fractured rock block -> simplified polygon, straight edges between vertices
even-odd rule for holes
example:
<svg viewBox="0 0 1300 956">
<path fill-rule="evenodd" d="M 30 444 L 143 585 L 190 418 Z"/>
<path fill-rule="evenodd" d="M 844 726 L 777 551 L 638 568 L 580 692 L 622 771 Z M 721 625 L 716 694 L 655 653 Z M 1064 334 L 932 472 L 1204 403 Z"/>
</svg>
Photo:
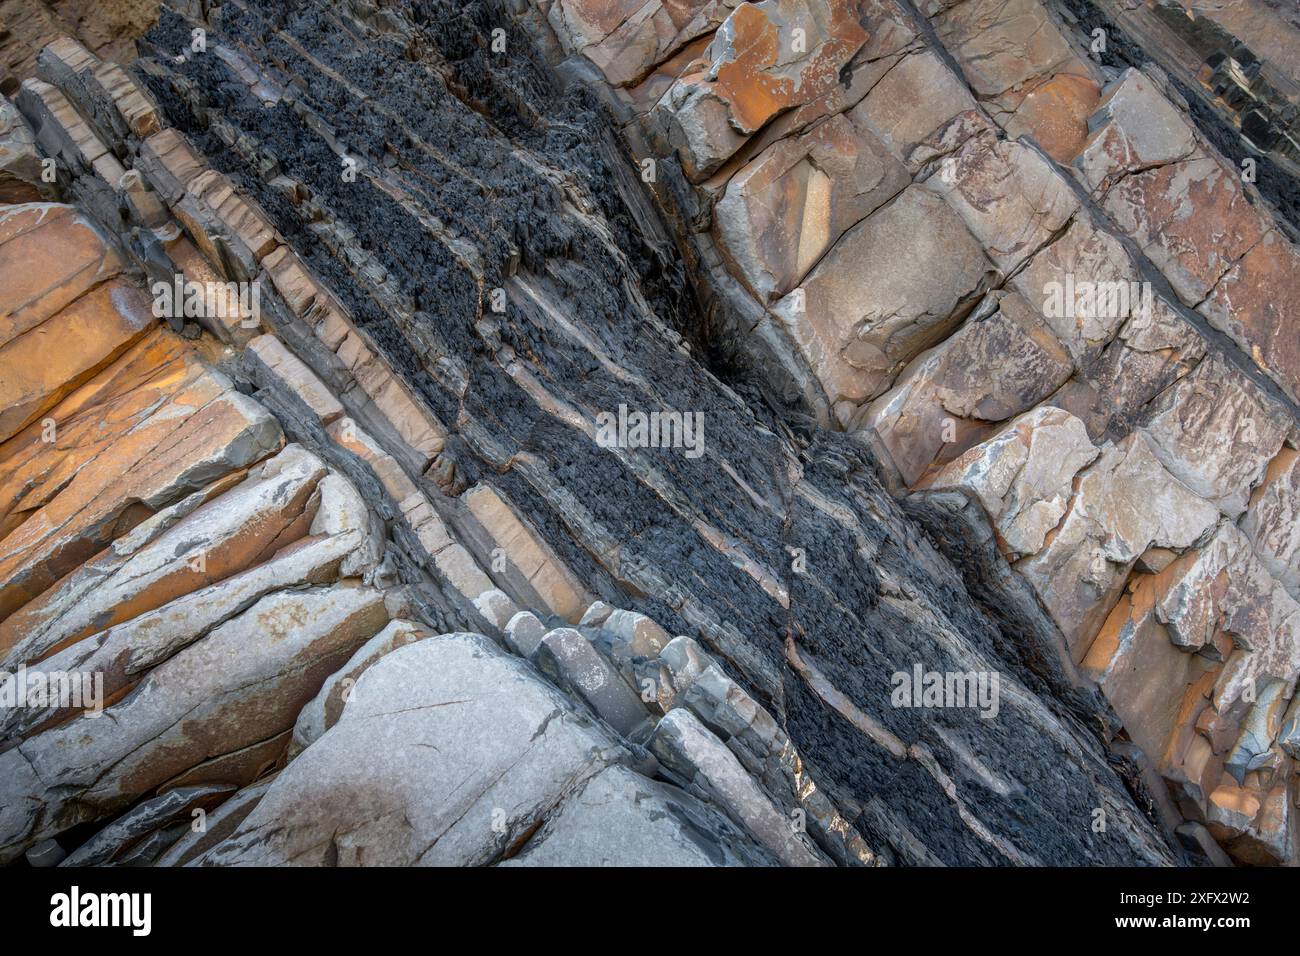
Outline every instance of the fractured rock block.
<svg viewBox="0 0 1300 956">
<path fill-rule="evenodd" d="M 529 659 L 547 632 L 547 630 L 538 617 L 529 611 L 518 611 L 507 623 L 504 629 L 506 644 L 520 656 Z"/>
<path fill-rule="evenodd" d="M 100 831 L 86 843 L 76 849 L 61 865 L 68 866 L 98 866 L 119 863 L 131 848 L 146 840 L 150 833 L 175 823 L 180 823 L 186 831 L 191 826 L 193 810 L 210 810 L 232 793 L 233 788 L 221 785 L 205 785 L 171 789 L 139 804 Z"/>
<path fill-rule="evenodd" d="M 0 442 L 19 432 L 143 336 L 155 324 L 148 297 L 134 285 L 123 280 L 114 279 L 100 285 L 43 322 L 0 347 Z"/>
<path fill-rule="evenodd" d="M 258 563 L 307 533 L 315 513 L 315 492 L 327 469 L 319 458 L 292 444 L 251 473 L 242 483 L 202 504 L 146 543 L 136 543 L 137 534 L 127 535 L 0 624 L 0 649 L 13 642 L 12 659 L 31 662 L 66 644 L 159 607 L 177 598 Z"/>
<path fill-rule="evenodd" d="M 1080 202 L 1069 183 L 1037 152 L 1017 142 L 997 138 L 991 131 L 968 138 L 944 163 L 942 172 L 928 180 L 928 186 L 944 196 L 984 247 L 986 254 L 1006 274 L 1011 274 L 1028 258 L 1049 242 L 1070 221 Z"/>
<path fill-rule="evenodd" d="M 728 748 L 702 724 L 690 710 L 676 707 L 660 720 L 649 745 L 651 750 L 665 766 L 718 803 L 736 822 L 745 827 L 754 838 L 786 866 L 824 866 L 828 862 L 803 834 L 796 833 L 790 821 L 759 787 Z"/>
<path fill-rule="evenodd" d="M 1197 153 L 1198 143 L 1190 125 L 1147 76 L 1130 68 L 1119 80 L 1108 86 L 1089 125 L 1092 131 L 1086 147 L 1073 162 L 1080 176 L 1093 192 L 1104 195 L 1115 182 L 1134 171 L 1181 162 Z"/>
<path fill-rule="evenodd" d="M 34 135 L 13 103 L 5 99 L 0 101 L 0 203 L 8 204 L 34 202 L 46 198 L 51 187 L 42 180 L 42 158 L 37 148 Z"/>
<path fill-rule="evenodd" d="M 762 302 L 787 294 L 842 234 L 910 183 L 908 172 L 852 113 L 831 118 L 802 135 L 775 143 L 731 177 L 714 210 L 714 233 L 720 248 Z"/>
<path fill-rule="evenodd" d="M 1149 321 L 1171 315 L 1168 305 L 1151 294 L 1149 316 L 1144 316 L 1144 288 L 1136 265 L 1118 239 L 1097 225 L 1090 215 L 1082 212 L 1062 235 L 1031 258 L 1027 265 L 1010 280 L 1011 285 L 1036 307 L 1072 356 L 1082 364 L 1114 338 L 1123 323 L 1139 315 Z"/>
<path fill-rule="evenodd" d="M 430 631 L 413 622 L 396 619 L 390 622 L 356 651 L 343 667 L 327 678 L 318 693 L 302 710 L 297 719 L 288 755 L 291 759 L 319 738 L 338 722 L 346 705 L 353 700 L 357 682 L 364 672 L 392 651 L 430 636 Z"/>
<path fill-rule="evenodd" d="M 1098 457 L 1099 452 L 1092 444 L 1081 421 L 1063 410 L 1044 405 L 1018 418 L 992 438 L 962 454 L 923 483 L 929 489 L 963 488 L 973 493 L 983 505 L 998 532 L 999 545 L 1010 562 L 1039 552 L 1069 509 L 1076 475 Z"/>
<path fill-rule="evenodd" d="M 276 420 L 257 403 L 233 390 L 225 378 L 208 371 L 156 408 L 143 421 L 81 466 L 67 483 L 0 542 L 0 615 L 7 616 L 153 512 L 229 473 L 251 465 L 279 449 L 284 438 Z"/>
<path fill-rule="evenodd" d="M 967 0 L 939 12 L 931 18 L 938 37 L 958 61 L 977 95 L 990 101 L 995 108 L 1009 112 L 1017 108 L 1029 90 L 1040 84 L 1042 78 L 1063 74 L 1088 77 L 1088 68 L 1074 52 L 1043 4 L 1037 0 Z"/>
<path fill-rule="evenodd" d="M 1129 175 L 1111 189 L 1101 205 L 1123 232 L 1133 237 L 1147 257 L 1160 269 L 1183 302 L 1194 307 L 1206 297 L 1229 269 L 1249 250 L 1260 242 L 1271 227 L 1265 215 L 1249 203 L 1236 175 L 1208 156 L 1201 156 Z"/>
<path fill-rule="evenodd" d="M 571 628 L 560 628 L 551 631 L 544 636 L 533 652 L 532 659 L 539 669 L 560 686 L 574 693 L 621 735 L 630 738 L 637 736 L 648 722 L 649 713 L 637 695 L 613 667 L 580 632 Z"/>
<path fill-rule="evenodd" d="M 580 52 L 598 67 L 612 86 L 624 86 L 638 82 L 654 67 L 687 43 L 714 30 L 729 13 L 731 4 L 712 0 L 675 0 L 665 3 L 658 0 L 559 0 L 550 6 L 547 18 L 568 52 Z"/>
<path fill-rule="evenodd" d="M 575 623 L 590 602 L 590 597 L 537 533 L 527 527 L 510 505 L 489 485 L 479 484 L 465 492 L 461 498 L 475 518 L 489 534 L 496 547 L 501 549 L 509 560 L 536 592 L 549 612 Z"/>
<path fill-rule="evenodd" d="M 1134 433 L 1119 443 L 1105 446 L 1099 459 L 1081 475 L 1064 519 L 1039 552 L 1022 559 L 1016 566 L 1029 581 L 1067 640 L 1076 660 L 1081 659 L 1093 637 L 1118 598 L 1136 559 L 1153 546 L 1179 550 L 1188 548 L 1216 524 L 1220 514 L 1213 504 L 1201 499 L 1165 470 L 1143 433 Z"/>
<path fill-rule="evenodd" d="M 103 281 L 113 278 L 124 267 L 121 257 L 103 238 L 97 228 L 70 206 L 42 203 L 31 203 L 0 209 L 0 304 L 0 348 L 33 329 L 68 306 Z"/>
<path fill-rule="evenodd" d="M 94 77 L 111 99 L 120 115 L 135 136 L 143 140 L 158 132 L 161 126 L 156 107 L 148 97 L 120 65 L 106 60 L 94 69 Z"/>
<path fill-rule="evenodd" d="M 271 335 L 261 335 L 249 342 L 245 352 L 245 362 L 253 356 L 264 369 L 300 399 L 322 425 L 328 425 L 344 415 L 344 409 L 338 400 L 302 360 L 288 350 L 278 339 Z"/>
<path fill-rule="evenodd" d="M 1300 453 L 1284 446 L 1269 464 L 1263 479 L 1252 496 L 1248 508 L 1241 521 L 1241 529 L 1250 541 L 1259 560 L 1293 597 L 1300 599 Z"/>
<path fill-rule="evenodd" d="M 1268 464 L 1278 454 L 1291 423 L 1285 409 L 1222 357 L 1212 355 L 1154 404 L 1143 429 L 1156 456 L 1170 473 L 1197 495 L 1218 505 L 1228 517 L 1236 518 L 1245 510 L 1252 490 L 1264 477 Z"/>
<path fill-rule="evenodd" d="M 204 163 L 195 153 L 185 138 L 174 129 L 166 128 L 148 137 L 142 145 L 136 168 L 144 171 L 155 188 L 169 205 L 177 204 L 184 195 L 189 183 L 205 169 Z"/>
<path fill-rule="evenodd" d="M 1271 230 L 1230 267 L 1198 309 L 1214 327 L 1227 334 L 1294 399 L 1300 399 L 1300 347 L 1295 336 L 1288 332 L 1291 320 L 1287 305 L 1300 299 L 1300 252 L 1276 228 Z"/>
<path fill-rule="evenodd" d="M 1101 91 L 1096 81 L 1085 76 L 1061 73 L 1032 89 L 1021 101 L 1014 114 L 1004 120 L 1004 127 L 1008 136 L 1014 138 L 1026 135 L 1034 139 L 1047 155 L 1060 164 L 1070 164 L 1087 143 L 1090 118 L 1099 107 Z"/>
<path fill-rule="evenodd" d="M 766 0 L 739 5 L 718 29 L 708 49 L 706 68 L 678 79 L 666 96 L 670 139 L 678 149 L 688 176 L 696 180 L 712 173 L 752 135 L 783 110 L 809 102 L 829 92 L 839 82 L 840 72 L 870 38 L 849 4 L 833 4 L 827 8 L 810 0 Z"/>
<path fill-rule="evenodd" d="M 1026 411 L 1056 391 L 1072 375 L 1073 363 L 1054 335 L 1022 297 L 1014 293 L 992 293 L 989 300 L 947 340 L 911 364 L 893 388 L 870 405 L 863 425 L 875 429 L 906 484 L 914 486 L 947 444 L 958 441 L 974 428 L 1005 420 Z"/>
<path fill-rule="evenodd" d="M 844 234 L 802 284 L 772 308 L 816 373 L 831 404 L 845 403 L 844 422 L 855 407 L 886 390 L 902 365 L 949 334 L 982 295 L 992 267 L 976 239 L 944 200 L 923 187 L 913 186 Z M 928 263 L 944 261 L 947 266 L 938 277 Z"/>
<path fill-rule="evenodd" d="M 931 50 L 906 55 L 877 83 L 853 112 L 853 116 L 864 121 L 899 159 L 905 162 L 911 172 L 915 172 L 921 163 L 911 159 L 915 149 L 959 115 L 976 109 L 976 104 L 967 87 L 940 56 Z"/>
<path fill-rule="evenodd" d="M 112 703 L 139 683 L 151 669 L 202 638 L 272 592 L 308 585 L 329 585 L 344 575 L 344 566 L 368 540 L 364 532 L 355 529 L 337 535 L 302 539 L 269 561 L 177 599 L 165 605 L 75 643 L 39 662 L 43 669 L 68 673 L 102 673 L 105 702 Z M 4 716 L 3 736 L 27 736 L 31 731 L 76 717 L 76 710 L 23 708 Z"/>
</svg>

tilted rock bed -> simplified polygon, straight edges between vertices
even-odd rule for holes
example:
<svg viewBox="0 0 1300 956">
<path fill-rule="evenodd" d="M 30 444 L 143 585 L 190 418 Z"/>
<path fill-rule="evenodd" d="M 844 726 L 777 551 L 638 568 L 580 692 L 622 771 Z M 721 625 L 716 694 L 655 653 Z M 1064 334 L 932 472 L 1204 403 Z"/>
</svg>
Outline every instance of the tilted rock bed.
<svg viewBox="0 0 1300 956">
<path fill-rule="evenodd" d="M 1281 303 L 1296 297 L 1299 272 L 1287 193 L 1272 176 L 1245 183 L 1221 123 L 1192 109 L 1165 76 L 1124 35 L 1110 29 L 1108 53 L 1092 55 L 1092 16 L 1077 21 L 1062 4 L 1032 0 L 860 0 L 855 18 L 833 17 L 823 5 L 772 0 L 734 11 L 711 3 L 620 20 L 584 0 L 538 4 L 565 57 L 562 69 L 602 95 L 620 120 L 637 161 L 659 164 L 658 192 L 692 261 L 717 347 L 818 417 L 869 442 L 915 513 L 964 569 L 967 582 L 995 617 L 1008 602 L 987 599 L 984 584 L 1034 592 L 1015 601 L 1043 607 L 1068 641 L 1069 653 L 1114 705 L 1153 785 L 1165 818 L 1202 844 L 1205 823 L 1239 860 L 1294 860 L 1297 852 L 1294 692 L 1300 661 L 1291 523 L 1299 370 Z M 944 525 L 968 503 L 994 522 L 992 545 L 1015 569 L 971 562 L 967 536 Z M 1075 291 L 1096 287 L 1132 300 L 1107 308 Z M 777 97 L 753 95 L 771 83 Z"/>
<path fill-rule="evenodd" d="M 885 489 L 864 446 L 766 402 L 767 383 L 700 360 L 713 357 L 691 277 L 602 108 L 579 87 L 562 88 L 505 12 L 475 5 L 298 3 L 274 12 L 228 2 L 211 19 L 206 53 L 188 52 L 193 24 L 166 11 L 135 72 L 160 108 L 124 124 L 123 96 L 97 108 L 74 50 L 55 51 L 45 74 L 95 129 L 67 138 L 49 116 L 50 89 L 28 87 L 23 104 L 71 171 L 60 184 L 103 221 L 128 211 L 123 247 L 147 273 L 263 277 L 267 298 L 261 329 L 207 322 L 226 347 L 214 359 L 276 419 L 304 478 L 360 496 L 369 545 L 326 586 L 304 569 L 259 585 L 262 600 L 185 644 L 148 645 L 114 622 L 122 637 L 69 620 L 46 651 L 85 660 L 125 652 L 131 680 L 97 760 L 60 765 L 58 742 L 87 717 L 9 731 L 10 788 L 26 809 L 5 818 L 4 854 L 49 859 L 49 837 L 79 844 L 110 819 L 122 850 L 89 847 L 82 858 L 132 853 L 169 862 L 397 862 L 1170 863 L 1192 858 L 1160 826 L 1135 764 L 1106 746 L 1117 725 L 1103 698 L 1074 681 L 1061 637 L 1018 578 L 1005 576 L 985 517 L 969 509 L 919 511 L 959 564 L 940 554 Z M 702 412 L 706 451 L 602 448 L 593 439 L 595 415 L 619 407 Z M 891 707 L 892 674 L 924 670 L 996 672 L 1002 682 L 999 714 Z M 253 613 L 281 614 L 289 647 L 260 650 L 232 673 L 204 665 L 233 646 L 259 646 Z M 230 685 L 196 717 L 173 724 L 212 669 Z M 125 732 L 169 754 L 143 772 L 119 759 Z M 181 809 L 220 799 L 206 835 L 180 835 Z M 149 188 L 144 192 L 89 159 L 94 136 Z M 236 582 L 297 553 L 274 534 Z M 291 689 L 270 702 L 244 696 L 269 674 Z M 59 576 L 73 589 L 81 558 L 23 597 L 40 601 Z M 527 762 L 520 775 L 462 772 L 487 755 L 502 769 Z M 165 615 L 204 591 L 168 599 L 161 585 L 151 614 Z M 591 832 L 636 833 L 625 845 L 592 842 Z M 493 29 L 506 29 L 508 57 L 490 53 Z M 288 523 L 317 537 L 320 512 Z M 354 182 L 340 176 L 347 156 L 359 160 Z M 334 519 L 329 535 L 359 530 Z"/>
</svg>

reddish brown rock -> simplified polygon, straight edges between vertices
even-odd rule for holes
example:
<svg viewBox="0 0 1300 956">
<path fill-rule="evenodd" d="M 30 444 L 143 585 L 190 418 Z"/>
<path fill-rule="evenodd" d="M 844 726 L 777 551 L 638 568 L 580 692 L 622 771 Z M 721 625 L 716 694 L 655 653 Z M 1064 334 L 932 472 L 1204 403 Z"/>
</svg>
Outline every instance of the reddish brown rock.
<svg viewBox="0 0 1300 956">
<path fill-rule="evenodd" d="M 155 323 L 149 298 L 136 285 L 117 279 L 101 284 L 43 322 L 0 347 L 0 440 L 10 437 L 25 427 L 137 340 Z"/>
<path fill-rule="evenodd" d="M 114 276 L 122 269 L 121 258 L 107 243 L 96 228 L 72 207 L 58 204 L 32 203 L 0 209 L 0 348 L 39 325 L 101 282 Z"/>
<path fill-rule="evenodd" d="M 1300 252 L 1275 229 L 1271 229 L 1225 273 L 1199 309 L 1214 326 L 1227 334 L 1294 399 L 1300 398 L 1300 341 L 1291 328 L 1290 304 L 1300 300 Z"/>
<path fill-rule="evenodd" d="M 1062 74 L 1089 77 L 1088 67 L 1073 51 L 1058 27 L 1039 0 L 966 0 L 935 13 L 931 19 L 939 38 L 961 66 L 972 88 L 980 98 L 989 100 L 995 112 L 1013 112 L 1040 80 Z"/>
<path fill-rule="evenodd" d="M 1004 122 L 1007 135 L 1013 137 L 1028 135 L 1055 161 L 1062 164 L 1070 164 L 1086 144 L 1088 133 L 1088 120 L 1097 108 L 1101 95 L 1099 85 L 1089 77 L 1066 73 L 1055 76 L 1036 87 L 1024 97 L 1014 114 Z"/>
<path fill-rule="evenodd" d="M 227 474 L 254 463 L 279 449 L 283 439 L 278 423 L 261 406 L 235 391 L 227 379 L 207 370 L 146 413 L 129 431 L 116 436 L 77 469 L 70 479 L 0 542 L 0 615 L 7 616 L 153 512 Z"/>
<path fill-rule="evenodd" d="M 685 169 L 693 179 L 706 177 L 779 112 L 816 100 L 835 88 L 841 71 L 869 39 L 850 4 L 835 4 L 825 9 L 807 0 L 764 0 L 759 4 L 743 3 L 719 27 L 707 52 L 707 67 L 680 78 L 665 97 L 670 137 L 681 155 Z"/>
<path fill-rule="evenodd" d="M 1134 238 L 1151 261 L 1163 272 L 1180 298 L 1189 306 L 1200 303 L 1234 264 L 1262 240 L 1271 227 L 1262 213 L 1247 201 L 1237 176 L 1209 157 L 1200 157 L 1130 174 L 1110 190 L 1102 206 L 1124 233 Z"/>
</svg>

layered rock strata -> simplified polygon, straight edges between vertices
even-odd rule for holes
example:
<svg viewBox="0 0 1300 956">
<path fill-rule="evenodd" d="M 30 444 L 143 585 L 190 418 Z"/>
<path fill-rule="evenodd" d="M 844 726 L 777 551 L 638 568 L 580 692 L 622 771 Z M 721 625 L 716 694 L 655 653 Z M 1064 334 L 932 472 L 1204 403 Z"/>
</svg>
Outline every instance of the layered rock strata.
<svg viewBox="0 0 1300 956">
<path fill-rule="evenodd" d="M 14 99 L 31 131 L 26 156 L 55 159 L 55 187 L 75 207 L 30 202 L 7 212 L 81 238 L 86 265 L 32 280 L 29 269 L 2 272 L 35 306 L 14 322 L 16 342 L 79 327 L 70 282 L 104 290 L 94 332 L 47 382 L 4 362 L 19 399 L 0 452 L 17 493 L 0 538 L 0 646 L 5 666 L 103 674 L 107 720 L 60 705 L 2 711 L 0 859 L 251 865 L 252 863 L 1035 864 L 1208 862 L 1222 858 L 1208 832 L 1249 863 L 1295 859 L 1286 446 L 1293 432 L 1283 357 L 1257 367 L 1204 302 L 1180 300 L 1181 273 L 1160 280 L 1155 305 L 1140 316 L 1045 315 L 1043 286 L 1070 281 L 1120 282 L 1175 271 L 1219 284 L 1226 261 L 1199 270 L 1156 226 L 1122 222 L 1097 184 L 1141 169 L 1104 144 L 1118 96 L 1160 96 L 1138 73 L 1112 79 L 1057 42 L 1030 3 L 981 48 L 990 13 L 884 4 L 552 4 L 516 9 L 425 2 L 166 7 L 128 74 L 70 40 L 48 46 Z M 997 680 L 984 708 L 899 705 L 896 677 L 918 671 Z M 702 444 L 646 448 L 600 424 L 628 411 L 699 415 Z M 160 285 L 244 283 L 259 306 L 158 309 Z M 1104 111 L 1094 137 L 1059 118 Z M 1130 672 L 1149 665 L 1160 679 L 1139 692 Z M 888 487 L 919 489 L 904 510 Z"/>
<path fill-rule="evenodd" d="M 580 0 L 542 4 L 569 73 L 594 80 L 620 118 L 635 155 L 663 171 L 657 193 L 674 216 L 679 240 L 701 270 L 704 300 L 728 362 L 757 370 L 784 397 L 872 445 L 916 510 L 954 515 L 953 494 L 966 496 L 991 523 L 997 549 L 1062 634 L 1072 657 L 1115 705 L 1128 737 L 1167 784 L 1166 817 L 1188 828 L 1205 825 L 1241 861 L 1296 861 L 1296 766 L 1285 754 L 1280 708 L 1295 692 L 1298 650 L 1288 496 L 1300 368 L 1284 329 L 1297 271 L 1289 224 L 1215 146 L 1162 75 L 1124 68 L 1058 6 L 1033 0 L 867 0 L 838 34 L 820 5 L 766 2 L 735 8 L 711 35 L 697 25 L 635 83 L 612 70 L 596 51 L 611 40 Z M 762 88 L 767 72 L 794 77 L 806 93 L 758 128 L 737 121 L 729 90 Z M 960 561 L 962 535 L 936 532 Z M 736 56 L 741 34 L 762 54 Z M 824 69 L 838 77 L 829 89 L 814 82 Z"/>
</svg>

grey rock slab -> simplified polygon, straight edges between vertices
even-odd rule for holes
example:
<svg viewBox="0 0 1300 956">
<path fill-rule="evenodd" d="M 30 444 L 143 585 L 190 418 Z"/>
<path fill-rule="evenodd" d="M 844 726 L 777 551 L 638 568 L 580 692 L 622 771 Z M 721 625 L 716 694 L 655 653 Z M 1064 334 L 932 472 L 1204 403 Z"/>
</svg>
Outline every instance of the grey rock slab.
<svg viewBox="0 0 1300 956">
<path fill-rule="evenodd" d="M 180 820 L 188 821 L 196 808 L 206 812 L 232 793 L 234 788 L 227 786 L 204 785 L 172 789 L 139 804 L 101 830 L 66 858 L 60 866 L 93 866 L 109 864 L 154 831 L 168 827 Z"/>
<path fill-rule="evenodd" d="M 534 652 L 533 659 L 538 668 L 560 686 L 573 692 L 613 728 L 625 737 L 633 737 L 649 717 L 647 709 L 609 661 L 599 653 L 588 639 L 572 628 L 558 628 L 545 635 Z"/>
<path fill-rule="evenodd" d="M 677 707 L 659 722 L 649 748 L 664 765 L 706 793 L 784 864 L 791 866 L 818 866 L 829 865 L 824 856 L 796 833 L 791 818 L 782 813 L 744 768 L 733 753 L 688 710 Z"/>
<path fill-rule="evenodd" d="M 481 865 L 501 858 L 586 779 L 629 755 L 607 730 L 574 708 L 566 696 L 538 676 L 533 668 L 478 634 L 458 633 L 432 638 L 392 651 L 363 674 L 340 721 L 285 768 L 234 834 L 205 855 L 204 865 Z"/>
<path fill-rule="evenodd" d="M 588 779 L 581 790 L 573 794 L 526 845 L 521 855 L 504 862 L 502 866 L 585 866 L 694 867 L 776 865 L 770 855 L 722 814 L 679 788 L 648 779 L 622 766 L 613 766 Z"/>
</svg>

